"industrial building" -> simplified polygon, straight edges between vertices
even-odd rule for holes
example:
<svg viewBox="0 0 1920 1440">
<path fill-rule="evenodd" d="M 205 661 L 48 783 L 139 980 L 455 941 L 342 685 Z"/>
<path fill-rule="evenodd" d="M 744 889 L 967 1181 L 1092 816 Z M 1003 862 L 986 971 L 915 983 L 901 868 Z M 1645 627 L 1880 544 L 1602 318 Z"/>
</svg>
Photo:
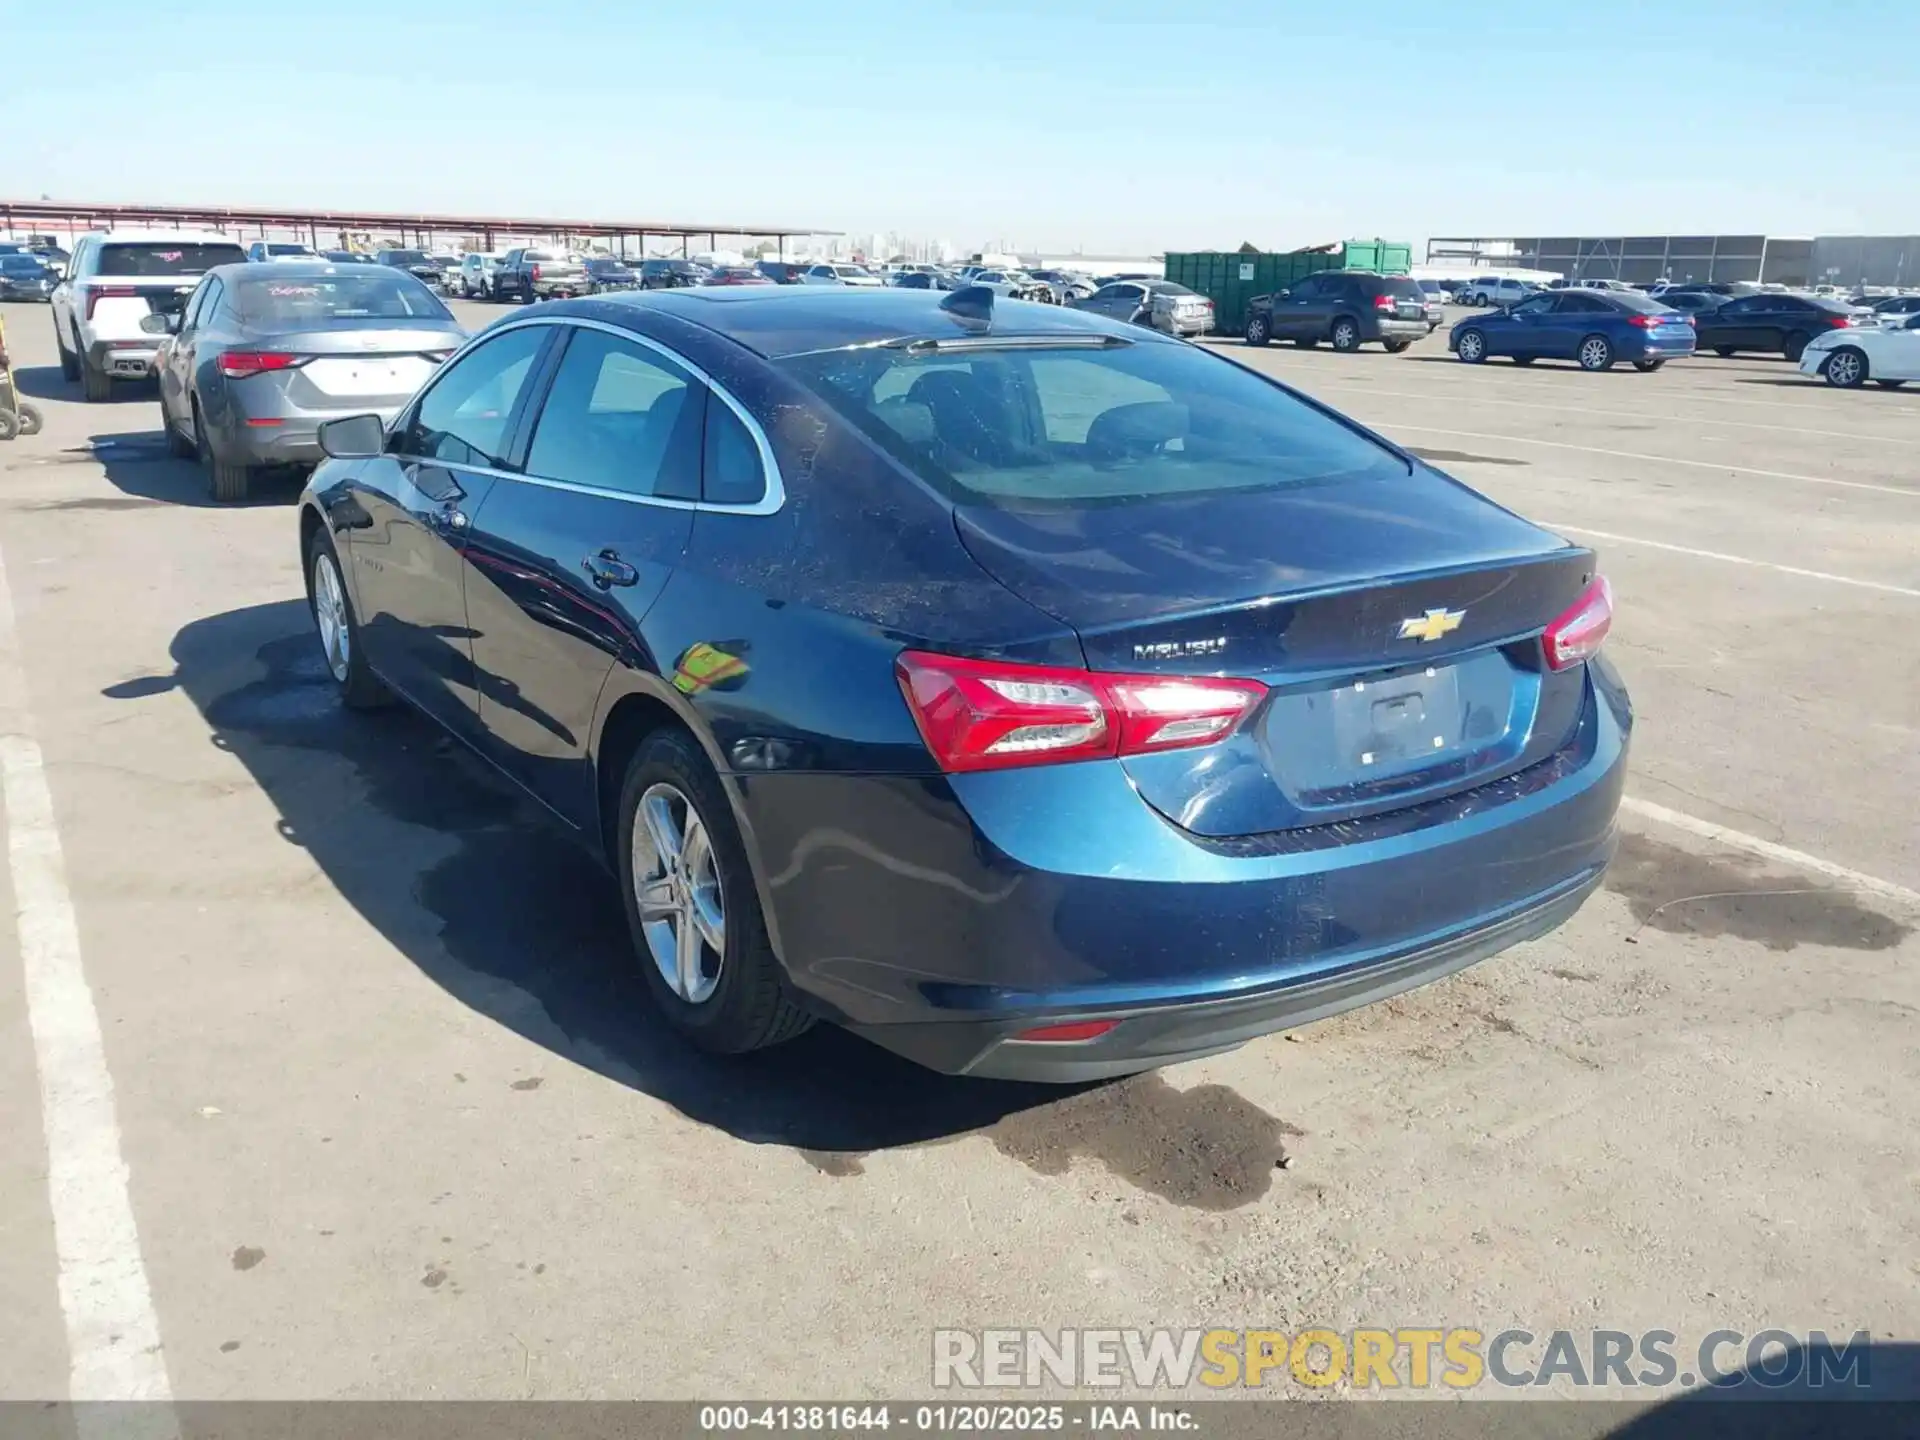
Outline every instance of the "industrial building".
<svg viewBox="0 0 1920 1440">
<path fill-rule="evenodd" d="M 1434 238 L 1427 243 L 1425 270 L 1431 273 L 1453 266 L 1463 272 L 1541 271 L 1578 280 L 1605 278 L 1640 284 L 1660 280 L 1776 283 L 1795 287 L 1827 283 L 1847 287 L 1866 285 L 1902 288 L 1920 284 L 1920 236 L 1854 236 L 1782 237 L 1748 234 L 1599 237 Z"/>
</svg>

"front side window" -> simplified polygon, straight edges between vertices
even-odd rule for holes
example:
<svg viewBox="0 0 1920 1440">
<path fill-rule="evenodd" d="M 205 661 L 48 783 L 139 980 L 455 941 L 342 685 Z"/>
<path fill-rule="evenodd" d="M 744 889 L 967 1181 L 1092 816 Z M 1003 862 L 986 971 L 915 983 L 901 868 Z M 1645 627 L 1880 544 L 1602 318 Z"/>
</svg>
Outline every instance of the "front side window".
<svg viewBox="0 0 1920 1440">
<path fill-rule="evenodd" d="M 526 466 L 528 474 L 630 495 L 695 500 L 699 498 L 703 391 L 686 373 L 651 349 L 600 330 L 575 329 L 542 408 Z"/>
<path fill-rule="evenodd" d="M 547 326 L 529 326 L 508 331 L 468 351 L 443 370 L 420 403 L 396 446 L 401 454 L 490 469 L 503 466 L 514 408 L 534 361 L 551 332 Z"/>
<path fill-rule="evenodd" d="M 1152 342 L 1113 347 L 958 351 L 841 350 L 787 358 L 781 366 L 915 474 L 956 503 L 1013 508 L 1067 508 L 1174 499 L 1202 493 L 1354 481 L 1407 473 L 1407 463 L 1390 451 L 1243 368 L 1189 347 Z"/>
</svg>

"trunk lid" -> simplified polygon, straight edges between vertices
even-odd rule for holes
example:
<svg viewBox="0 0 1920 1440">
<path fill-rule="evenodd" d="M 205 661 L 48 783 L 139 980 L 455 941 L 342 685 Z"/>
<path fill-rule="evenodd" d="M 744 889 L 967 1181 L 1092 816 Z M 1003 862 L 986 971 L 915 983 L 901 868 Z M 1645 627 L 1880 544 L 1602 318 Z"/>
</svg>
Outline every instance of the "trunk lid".
<svg viewBox="0 0 1920 1440">
<path fill-rule="evenodd" d="M 964 504 L 954 512 L 962 540 L 980 564 L 1016 594 L 1076 629 L 1093 670 L 1250 676 L 1272 687 L 1266 700 L 1229 739 L 1205 747 L 1129 757 L 1123 761 L 1144 799 L 1189 831 L 1221 838 L 1326 824 L 1418 803 L 1492 781 L 1551 755 L 1571 737 L 1585 703 L 1584 667 L 1555 673 L 1545 667 L 1540 632 L 1576 600 L 1595 573 L 1594 557 L 1418 465 L 1412 473 L 1355 483 L 1214 494 L 1125 505 L 1033 509 Z"/>
<path fill-rule="evenodd" d="M 304 408 L 323 409 L 409 396 L 424 384 L 444 357 L 463 343 L 464 333 L 448 328 L 407 327 L 376 321 L 309 331 L 253 331 L 252 347 L 309 357 L 286 377 L 289 396 Z"/>
</svg>

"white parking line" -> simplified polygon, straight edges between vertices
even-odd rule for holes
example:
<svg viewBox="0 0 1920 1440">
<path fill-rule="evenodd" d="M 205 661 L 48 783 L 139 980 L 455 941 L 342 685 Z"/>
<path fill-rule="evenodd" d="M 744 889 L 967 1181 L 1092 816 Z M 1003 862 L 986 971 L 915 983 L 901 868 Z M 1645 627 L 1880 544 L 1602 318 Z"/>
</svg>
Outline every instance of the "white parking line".
<svg viewBox="0 0 1920 1440">
<path fill-rule="evenodd" d="M 1820 485 L 1900 495 L 1920 500 L 1920 488 L 1884 485 L 1752 468 L 1715 461 L 1696 460 L 1634 452 L 1627 452 L 1571 443 L 1484 432 L 1473 432 L 1395 422 L 1390 427 L 1391 432 L 1406 431 L 1559 449 L 1637 461 L 1705 469 L 1731 474 L 1741 474 Z"/>
<path fill-rule="evenodd" d="M 1650 548 L 1728 563 L 1771 570 L 1790 575 L 1919 599 L 1920 590 L 1756 559 L 1598 530 L 1587 527 L 1542 520 L 1537 522 L 1551 530 L 1628 545 Z"/>
<path fill-rule="evenodd" d="M 1620 801 L 1623 810 L 1721 844 L 1837 881 L 1849 888 L 1920 909 L 1920 892 L 1770 841 L 1628 795 Z"/>
<path fill-rule="evenodd" d="M 70 1356 L 71 1400 L 171 1402 L 171 1391 L 157 1320 L 140 1247 L 99 1019 L 83 968 L 76 918 L 41 750 L 34 735 L 28 686 L 4 559 L 0 555 L 0 777 L 27 1013 L 39 1079 L 60 1295 Z M 97 1422 L 118 1434 L 131 1426 L 147 1437 L 178 1435 L 170 1405 L 163 1403 L 130 1415 L 79 1411 L 83 1434 Z"/>
<path fill-rule="evenodd" d="M 1501 409 L 1514 408 L 1595 416 L 1663 422 L 1684 426 L 1707 424 L 1723 428 L 1737 428 L 1779 433 L 1882 443 L 1910 448 L 1915 444 L 1915 437 L 1895 437 L 1724 419 L 1704 421 L 1700 417 L 1682 416 L 1652 412 L 1603 409 L 1581 404 L 1553 404 L 1512 400 L 1503 396 L 1491 402 Z M 1389 390 L 1352 382 L 1317 382 L 1317 388 L 1346 390 L 1352 393 L 1458 405 L 1461 393 L 1412 392 Z"/>
</svg>

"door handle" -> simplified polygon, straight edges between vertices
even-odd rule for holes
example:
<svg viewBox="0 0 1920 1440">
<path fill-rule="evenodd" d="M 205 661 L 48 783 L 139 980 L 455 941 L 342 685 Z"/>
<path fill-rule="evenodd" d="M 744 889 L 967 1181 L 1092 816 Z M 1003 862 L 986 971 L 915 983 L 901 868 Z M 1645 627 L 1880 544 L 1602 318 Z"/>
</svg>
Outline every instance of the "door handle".
<svg viewBox="0 0 1920 1440">
<path fill-rule="evenodd" d="M 609 547 L 582 560 L 582 567 L 597 587 L 606 589 L 616 586 L 632 586 L 638 582 L 638 571 L 631 565 L 623 561 L 615 550 Z"/>
</svg>

